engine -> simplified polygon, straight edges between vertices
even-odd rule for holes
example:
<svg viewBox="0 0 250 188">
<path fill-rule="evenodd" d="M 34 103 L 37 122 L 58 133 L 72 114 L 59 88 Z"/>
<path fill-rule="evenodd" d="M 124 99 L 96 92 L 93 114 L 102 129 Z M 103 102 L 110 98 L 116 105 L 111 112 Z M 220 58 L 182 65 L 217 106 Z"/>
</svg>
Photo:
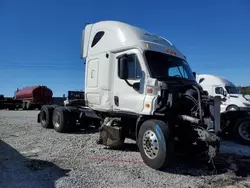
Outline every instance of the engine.
<svg viewBox="0 0 250 188">
<path fill-rule="evenodd" d="M 161 95 L 158 100 L 159 102 L 159 107 L 156 112 L 156 115 L 163 114 L 169 122 L 173 125 L 174 129 L 174 134 L 179 143 L 189 154 L 207 157 L 211 160 L 215 157 L 217 152 L 219 148 L 219 139 L 216 135 L 217 128 L 220 123 L 219 115 L 219 105 L 218 101 L 211 97 L 197 84 L 193 83 L 177 85 L 171 85 L 163 82 L 162 86 Z"/>
</svg>

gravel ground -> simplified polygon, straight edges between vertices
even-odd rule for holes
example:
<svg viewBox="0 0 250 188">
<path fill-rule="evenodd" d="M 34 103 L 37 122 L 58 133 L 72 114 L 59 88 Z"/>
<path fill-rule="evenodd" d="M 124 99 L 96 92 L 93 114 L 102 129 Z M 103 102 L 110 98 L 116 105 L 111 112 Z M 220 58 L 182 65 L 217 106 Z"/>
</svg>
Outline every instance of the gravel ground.
<svg viewBox="0 0 250 188">
<path fill-rule="evenodd" d="M 73 133 L 61 134 L 57 133 L 52 129 L 43 129 L 36 121 L 36 117 L 39 111 L 0 111 L 0 187 L 23 187 L 27 188 L 32 187 L 63 187 L 67 188 L 72 187 L 115 187 L 119 188 L 128 187 L 169 187 L 173 188 L 177 187 L 181 187 L 185 188 L 190 187 L 194 188 L 199 187 L 250 187 L 250 158 L 246 156 L 244 157 L 231 154 L 221 154 L 215 162 L 216 171 L 204 165 L 198 164 L 194 162 L 186 162 L 177 157 L 175 162 L 172 167 L 164 171 L 157 171 L 150 168 L 145 165 L 142 160 L 135 144 L 131 140 L 126 140 L 127 146 L 125 150 L 121 151 L 107 149 L 103 146 L 95 144 L 99 134 L 94 131 L 83 132 L 83 130 Z"/>
</svg>

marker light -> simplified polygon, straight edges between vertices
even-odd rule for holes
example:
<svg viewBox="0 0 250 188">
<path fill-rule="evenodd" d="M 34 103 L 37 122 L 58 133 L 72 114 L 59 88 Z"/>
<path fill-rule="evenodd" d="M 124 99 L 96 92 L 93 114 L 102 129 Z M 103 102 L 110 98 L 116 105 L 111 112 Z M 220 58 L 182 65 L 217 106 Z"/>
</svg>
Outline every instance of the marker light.
<svg viewBox="0 0 250 188">
<path fill-rule="evenodd" d="M 150 108 L 150 104 L 146 104 L 146 106 L 145 104 L 146 108 Z"/>
<path fill-rule="evenodd" d="M 146 45 L 147 50 L 148 49 L 150 48 L 150 47 L 148 43 Z"/>
<path fill-rule="evenodd" d="M 174 51 L 174 55 L 176 55 L 176 51 Z"/>
<path fill-rule="evenodd" d="M 153 89 L 151 88 L 147 88 L 147 93 L 153 93 Z"/>
<path fill-rule="evenodd" d="M 167 54 L 169 51 L 169 49 L 167 47 L 166 50 Z"/>
</svg>

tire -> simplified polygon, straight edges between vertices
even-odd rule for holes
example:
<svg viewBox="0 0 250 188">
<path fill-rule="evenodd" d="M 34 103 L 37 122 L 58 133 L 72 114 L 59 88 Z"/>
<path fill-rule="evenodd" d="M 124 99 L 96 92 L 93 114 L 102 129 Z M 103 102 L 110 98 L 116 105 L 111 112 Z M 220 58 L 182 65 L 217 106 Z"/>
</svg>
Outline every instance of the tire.
<svg viewBox="0 0 250 188">
<path fill-rule="evenodd" d="M 23 102 L 22 105 L 22 110 L 26 110 L 26 102 Z"/>
<path fill-rule="evenodd" d="M 141 156 L 145 164 L 152 168 L 157 170 L 161 170 L 167 167 L 172 163 L 174 152 L 174 140 L 172 135 L 171 134 L 168 124 L 160 120 L 146 120 L 141 126 L 139 130 L 138 139 L 137 137 L 137 142 Z M 155 150 L 151 150 L 151 152 L 152 153 L 148 152 L 143 148 L 147 148 L 145 138 L 149 137 L 150 135 L 152 139 L 152 141 L 153 142 L 155 146 Z"/>
<path fill-rule="evenodd" d="M 32 105 L 31 102 L 28 101 L 26 104 L 26 108 L 27 110 L 31 110 L 32 109 Z"/>
<path fill-rule="evenodd" d="M 250 118 L 245 118 L 240 120 L 235 124 L 235 125 L 233 133 L 234 133 L 234 136 L 236 140 L 237 141 L 242 144 L 247 145 L 249 145 L 250 147 Z"/>
<path fill-rule="evenodd" d="M 53 114 L 52 123 L 53 121 L 53 126 L 56 132 L 63 133 L 68 132 L 70 130 L 71 126 L 71 115 L 70 113 L 66 108 L 58 106 L 58 107 L 55 108 Z"/>
<path fill-rule="evenodd" d="M 52 121 L 53 109 L 54 109 L 53 107 L 48 105 L 44 105 L 44 107 L 43 105 L 39 114 L 42 127 L 47 128 L 52 128 Z"/>
<path fill-rule="evenodd" d="M 226 111 L 234 111 L 232 110 L 236 111 L 239 111 L 241 109 L 237 106 L 235 105 L 231 105 L 227 107 Z"/>
<path fill-rule="evenodd" d="M 13 106 L 9 107 L 9 110 L 15 110 L 15 108 L 16 107 Z"/>
</svg>

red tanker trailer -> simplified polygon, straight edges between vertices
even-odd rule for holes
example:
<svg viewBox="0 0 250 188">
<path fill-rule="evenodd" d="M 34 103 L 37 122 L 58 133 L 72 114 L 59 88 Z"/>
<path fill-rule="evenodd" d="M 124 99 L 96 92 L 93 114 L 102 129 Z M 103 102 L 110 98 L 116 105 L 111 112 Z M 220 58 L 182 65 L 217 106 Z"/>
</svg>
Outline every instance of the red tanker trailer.
<svg viewBox="0 0 250 188">
<path fill-rule="evenodd" d="M 39 108 L 43 105 L 45 104 L 49 104 L 52 98 L 53 94 L 52 90 L 45 86 L 33 86 L 29 87 L 26 87 L 20 90 L 19 89 L 16 91 L 14 99 L 20 101 L 22 101 L 22 109 L 26 109 Z"/>
</svg>

